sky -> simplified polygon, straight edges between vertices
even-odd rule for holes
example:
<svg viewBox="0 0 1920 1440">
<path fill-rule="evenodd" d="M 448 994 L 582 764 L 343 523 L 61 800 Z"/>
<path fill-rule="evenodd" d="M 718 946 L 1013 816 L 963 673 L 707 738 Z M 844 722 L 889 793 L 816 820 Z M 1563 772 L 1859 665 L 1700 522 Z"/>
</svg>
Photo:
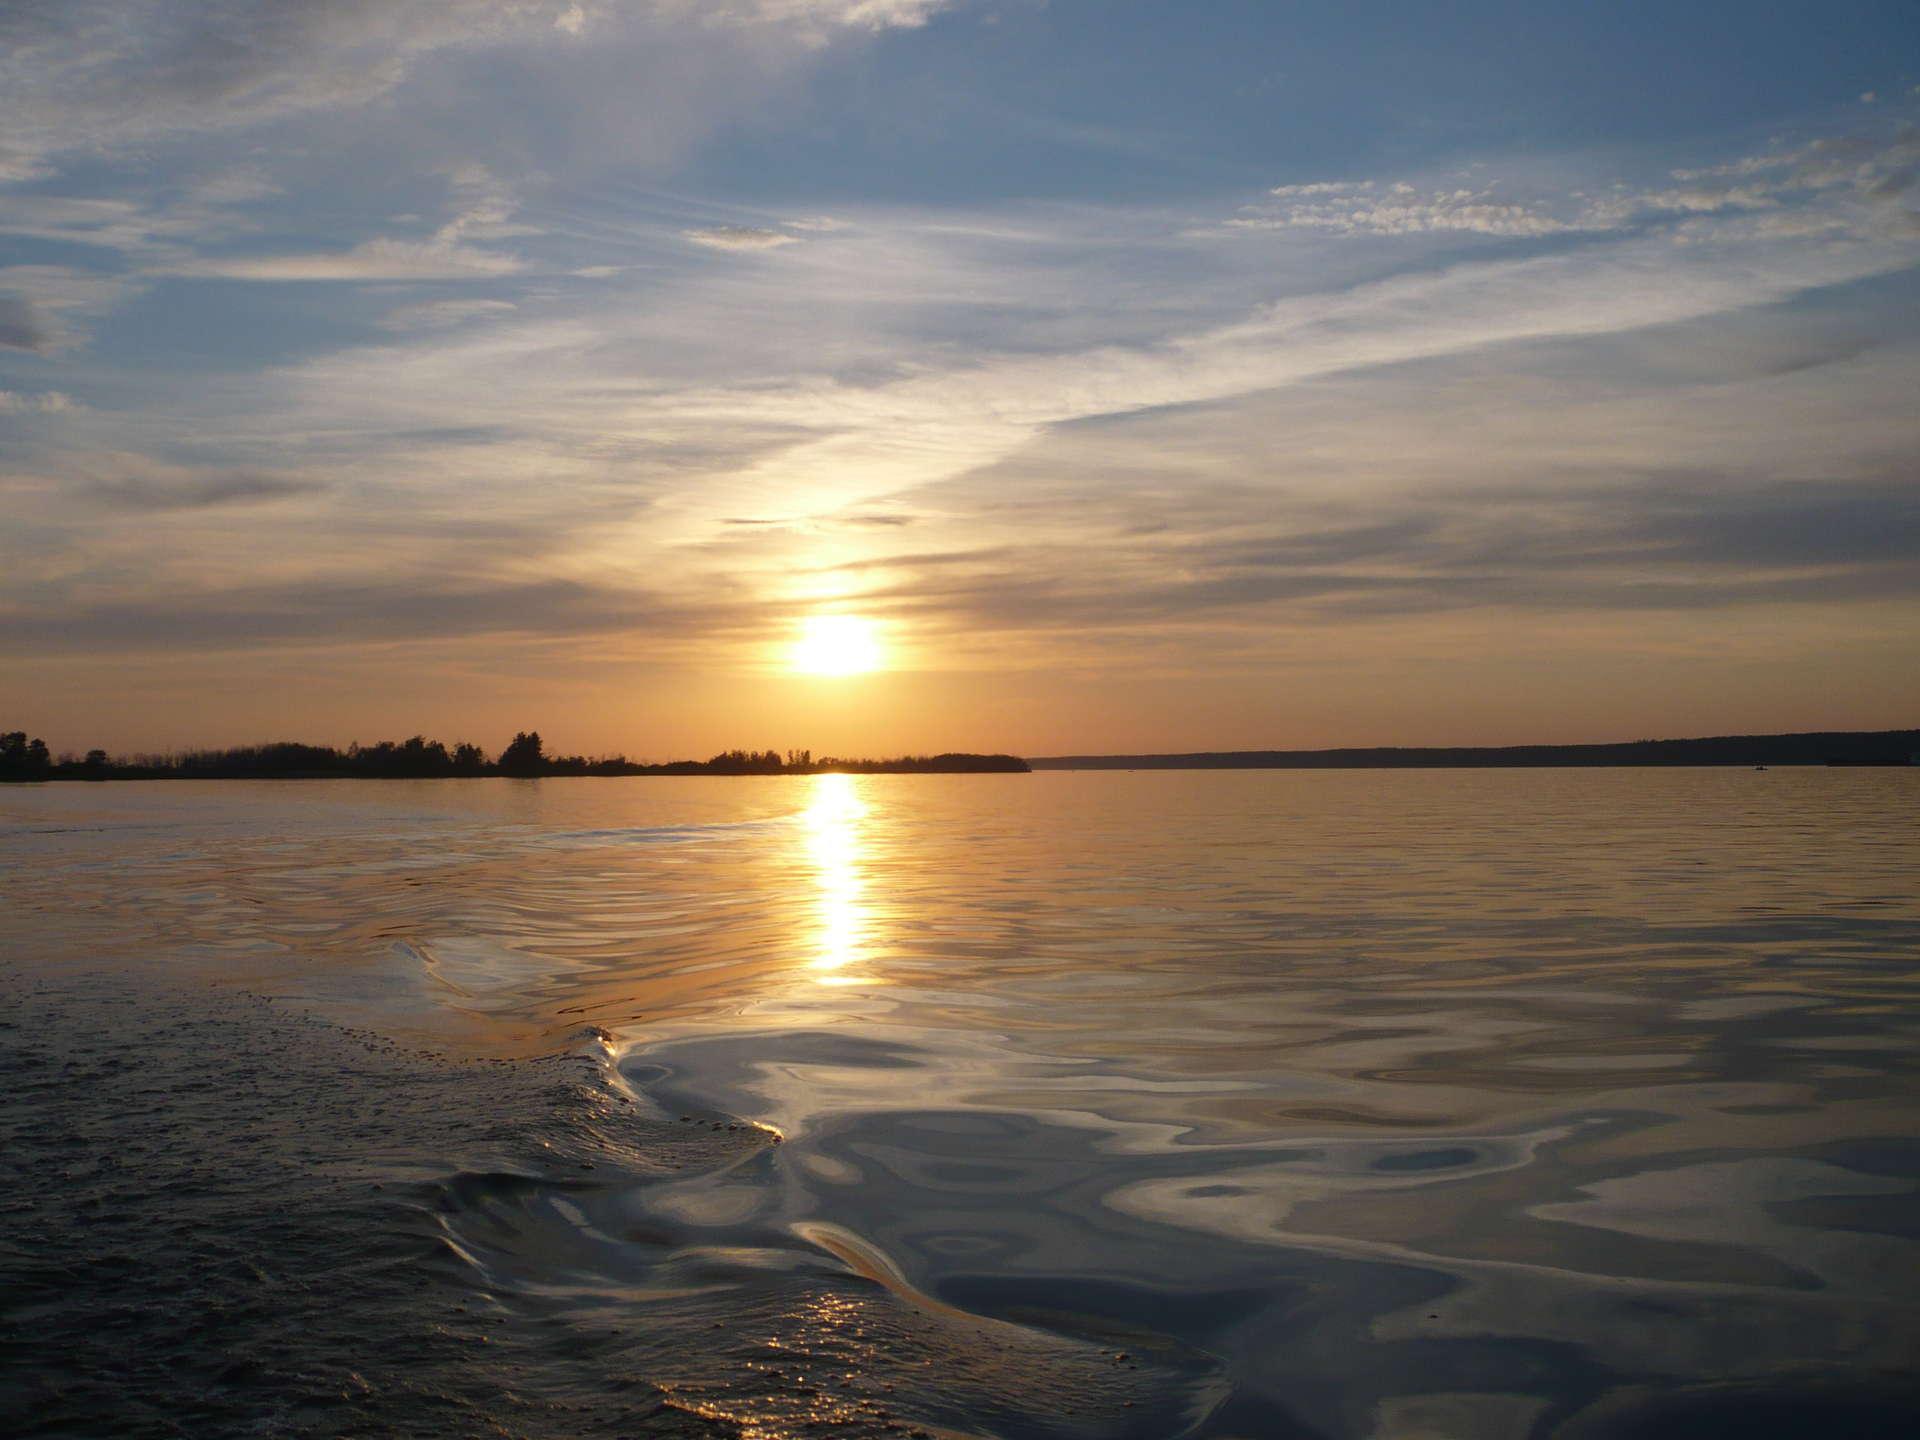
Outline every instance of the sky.
<svg viewBox="0 0 1920 1440">
<path fill-rule="evenodd" d="M 957 748 L 1025 753 L 1544 742 L 1920 725 L 1920 20 L 1915 3 L 1325 3 L 1279 0 L 0 0 L 0 728 L 29 728 L 58 751 L 432 735 L 498 745 L 532 727 L 555 749 L 659 759 L 743 746 L 873 754 Z M 852 617 L 883 661 L 867 674 L 802 673 L 791 657 L 821 616 Z"/>
</svg>

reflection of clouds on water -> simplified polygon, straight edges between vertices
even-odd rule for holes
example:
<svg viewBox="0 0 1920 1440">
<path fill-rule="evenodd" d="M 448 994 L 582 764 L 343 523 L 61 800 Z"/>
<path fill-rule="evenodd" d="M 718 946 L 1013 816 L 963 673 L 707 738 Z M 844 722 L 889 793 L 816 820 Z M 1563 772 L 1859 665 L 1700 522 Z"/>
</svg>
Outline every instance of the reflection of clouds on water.
<svg viewBox="0 0 1920 1440">
<path fill-rule="evenodd" d="M 865 884 L 862 822 L 867 813 L 854 777 L 843 774 L 815 775 L 810 803 L 802 815 L 805 851 L 816 892 L 814 956 L 807 964 L 816 983 L 827 985 L 879 983 L 871 974 L 849 973 L 849 968 L 865 958 L 869 915 L 863 895 Z"/>
<path fill-rule="evenodd" d="M 1849 1292 L 1897 1299 L 1909 1293 L 1913 1280 L 1911 1244 L 1904 1238 L 1836 1224 L 1819 1229 L 1793 1217 L 1795 1204 L 1879 1196 L 1912 1197 L 1912 1177 L 1877 1175 L 1807 1158 L 1770 1156 L 1706 1162 L 1601 1178 L 1581 1186 L 1579 1199 L 1534 1207 L 1533 1213 L 1545 1219 L 1659 1241 L 1690 1243 L 1734 1252 L 1749 1260 L 1766 1255 L 1793 1272 Z"/>
</svg>

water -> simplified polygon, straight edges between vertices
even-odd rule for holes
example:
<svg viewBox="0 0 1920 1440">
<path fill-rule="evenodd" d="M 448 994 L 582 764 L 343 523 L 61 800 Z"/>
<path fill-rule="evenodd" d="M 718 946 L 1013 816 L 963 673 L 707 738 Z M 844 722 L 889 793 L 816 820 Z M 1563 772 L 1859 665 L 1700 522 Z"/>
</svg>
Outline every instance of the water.
<svg viewBox="0 0 1920 1440">
<path fill-rule="evenodd" d="M 0 792 L 0 940 L 6 956 L 0 1228 L 0 1414 L 11 1431 L 52 1434 L 532 1434 L 1484 1437 L 1908 1433 L 1920 1415 L 1912 1375 L 1920 1333 L 1919 771 L 1248 772 L 1244 773 L 69 786 Z"/>
</svg>

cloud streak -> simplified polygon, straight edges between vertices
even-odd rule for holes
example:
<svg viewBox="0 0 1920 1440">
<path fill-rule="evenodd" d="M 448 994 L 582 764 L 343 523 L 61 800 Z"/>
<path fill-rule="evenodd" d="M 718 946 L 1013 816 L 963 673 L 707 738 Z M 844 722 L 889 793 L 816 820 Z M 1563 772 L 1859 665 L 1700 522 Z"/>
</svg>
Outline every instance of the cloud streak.
<svg viewBox="0 0 1920 1440">
<path fill-rule="evenodd" d="M 1672 171 L 1673 185 L 1635 186 L 1617 182 L 1598 191 L 1514 198 L 1495 185 L 1471 187 L 1362 180 L 1285 185 L 1271 189 L 1269 204 L 1251 206 L 1226 222 L 1227 229 L 1243 231 L 1311 231 L 1344 236 L 1405 237 L 1455 233 L 1509 239 L 1616 231 L 1680 218 L 1773 210 L 1810 199 L 1844 197 L 1856 203 L 1853 213 L 1830 213 L 1824 218 L 1831 229 L 1871 229 L 1889 216 L 1885 204 L 1907 191 L 1920 155 L 1920 130 L 1907 123 L 1889 134 L 1833 136 L 1716 166 Z"/>
<path fill-rule="evenodd" d="M 86 483 L 82 492 L 86 497 L 112 509 L 138 511 L 196 510 L 228 505 L 272 501 L 318 493 L 326 487 L 316 482 L 288 477 L 246 473 L 216 473 L 167 482 L 126 476 L 94 479 Z"/>
<path fill-rule="evenodd" d="M 1836 247 L 1784 245 L 1735 223 L 1718 232 L 1695 230 L 1683 248 L 1663 236 L 1630 236 L 1603 249 L 1466 264 L 1268 304 L 1240 322 L 1146 346 L 1110 347 L 1063 356 L 988 358 L 970 366 L 866 388 L 822 381 L 780 394 L 684 396 L 681 408 L 713 419 L 744 411 L 816 431 L 822 437 L 771 460 L 747 478 L 755 489 L 778 473 L 844 503 L 896 489 L 909 479 L 929 482 L 992 462 L 1049 427 L 1084 418 L 1212 401 L 1335 374 L 1551 337 L 1600 336 L 1711 316 L 1910 267 L 1917 258 L 1913 241 L 1899 236 Z"/>
<path fill-rule="evenodd" d="M 76 408 L 72 397 L 60 391 L 44 391 L 37 394 L 25 394 L 9 390 L 0 390 L 0 413 L 53 415 L 70 412 Z"/>
<path fill-rule="evenodd" d="M 714 226 L 683 231 L 684 238 L 691 243 L 704 248 L 728 251 L 752 252 L 765 251 L 799 243 L 799 237 L 774 229 L 739 226 Z"/>
<path fill-rule="evenodd" d="M 436 241 L 422 242 L 376 239 L 343 252 L 203 259 L 178 264 L 166 272 L 182 276 L 268 282 L 300 282 L 410 280 L 458 280 L 501 277 L 520 271 L 523 263 L 514 256 Z"/>
</svg>

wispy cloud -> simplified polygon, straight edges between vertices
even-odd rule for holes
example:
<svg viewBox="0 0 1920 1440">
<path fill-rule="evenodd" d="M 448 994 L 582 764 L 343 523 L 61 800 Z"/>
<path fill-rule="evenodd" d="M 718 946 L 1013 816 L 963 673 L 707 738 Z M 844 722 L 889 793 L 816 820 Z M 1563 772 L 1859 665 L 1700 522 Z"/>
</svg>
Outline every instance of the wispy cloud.
<svg viewBox="0 0 1920 1440">
<path fill-rule="evenodd" d="M 222 0 L 186 5 L 99 0 L 67 0 L 59 5 L 16 7 L 0 19 L 0 112 L 9 138 L 0 150 L 0 183 L 45 177 L 60 156 L 163 142 L 179 135 L 231 132 L 375 104 L 399 89 L 423 67 L 471 56 L 640 33 L 654 38 L 689 29 L 780 39 L 802 51 L 826 44 L 836 32 L 867 32 L 924 24 L 944 0 L 712 0 L 694 7 L 677 0 L 637 0 L 620 4 L 549 0 L 317 0 L 268 5 Z"/>
<path fill-rule="evenodd" d="M 382 328 L 393 331 L 435 330 L 451 328 L 474 321 L 515 313 L 517 307 L 513 302 L 494 299 L 454 299 L 419 302 L 398 307 L 388 312 L 380 322 Z"/>
<path fill-rule="evenodd" d="M 1273 209 L 1237 216 L 1226 223 L 1233 228 L 1252 230 L 1306 229 L 1349 235 L 1411 235 L 1458 232 L 1507 237 L 1540 237 L 1582 228 L 1578 222 L 1560 219 L 1538 207 L 1502 199 L 1492 190 L 1463 188 L 1425 192 L 1403 181 L 1382 188 L 1365 181 L 1354 184 L 1324 183 L 1279 187 L 1270 193 L 1281 203 Z"/>
<path fill-rule="evenodd" d="M 1733 225 L 1720 235 L 1695 231 L 1688 246 L 1675 248 L 1665 236 L 1628 236 L 1602 249 L 1465 264 L 1272 303 L 1234 323 L 1149 344 L 1056 355 L 987 357 L 966 365 L 864 387 L 810 379 L 781 393 L 699 394 L 680 397 L 681 412 L 712 418 L 747 413 L 813 430 L 818 437 L 741 478 L 746 491 L 783 480 L 848 502 L 895 488 L 905 474 L 936 479 L 996 460 L 1046 428 L 1083 418 L 1221 399 L 1343 372 L 1554 336 L 1602 335 L 1699 318 L 1908 267 L 1916 258 L 1912 242 L 1864 240 L 1843 248 L 1786 243 Z"/>
<path fill-rule="evenodd" d="M 563 581 L 454 585 L 423 578 L 341 586 L 324 582 L 211 590 L 133 602 L 103 600 L 25 616 L 11 616 L 0 630 L 0 646 L 17 655 L 56 646 L 131 654 L 173 651 L 185 633 L 193 636 L 196 649 L 234 650 L 302 642 L 320 646 L 450 640 L 503 635 L 585 635 L 660 625 L 674 614 L 648 597 Z"/>
<path fill-rule="evenodd" d="M 538 228 L 512 223 L 518 205 L 511 191 L 483 166 L 471 164 L 457 168 L 448 179 L 454 214 L 425 240 L 376 237 L 344 251 L 294 254 L 199 257 L 165 267 L 173 274 L 265 281 L 457 280 L 512 275 L 524 267 L 517 255 L 485 248 L 475 242 L 538 234 Z"/>
<path fill-rule="evenodd" d="M 515 256 L 435 240 L 420 242 L 377 238 L 342 252 L 197 259 L 173 265 L 164 274 L 256 281 L 287 282 L 474 279 L 511 275 L 523 267 Z"/>
<path fill-rule="evenodd" d="M 215 473 L 169 478 L 121 476 L 99 477 L 84 483 L 82 494 L 106 506 L 137 511 L 188 510 L 277 500 L 317 493 L 326 487 L 316 482 L 290 477 L 241 472 Z"/>
<path fill-rule="evenodd" d="M 329 481 L 319 476 L 228 466 L 169 462 L 136 452 L 93 448 L 84 441 L 44 461 L 0 468 L 0 494 L 32 507 L 48 520 L 72 523 L 76 534 L 99 536 L 118 519 L 129 519 L 137 526 L 158 512 L 195 511 L 322 495 L 332 487 Z M 0 411 L 74 416 L 77 420 L 103 420 L 58 391 L 31 396 L 0 391 Z"/>
<path fill-rule="evenodd" d="M 105 273 L 63 265 L 0 265 L 0 333 L 10 337 L 0 344 L 56 358 L 81 345 L 90 326 L 142 291 L 143 281 L 124 273 Z"/>
<path fill-rule="evenodd" d="M 1332 615 L 1413 616 L 1468 610 L 1599 613 L 1664 611 L 1697 614 L 1763 606 L 1842 606 L 1865 599 L 1920 599 L 1920 506 L 1901 476 L 1866 483 L 1748 483 L 1690 472 L 1572 484 L 1345 505 L 1321 498 L 1285 519 L 1206 536 L 1179 529 L 1147 534 L 1092 533 L 1067 544 L 1053 537 L 942 554 L 907 554 L 842 568 L 882 578 L 859 592 L 866 607 L 962 630 L 1110 629 L 1249 613 L 1303 625 Z"/>
<path fill-rule="evenodd" d="M 13 296 L 0 296 L 0 346 L 37 352 L 47 349 L 52 342 L 51 334 L 32 306 L 26 300 Z"/>
<path fill-rule="evenodd" d="M 1635 185 L 1620 181 L 1594 188 L 1515 196 L 1499 185 L 1417 184 L 1410 181 L 1331 181 L 1275 186 L 1266 203 L 1250 206 L 1226 222 L 1226 229 L 1244 231 L 1314 231 L 1345 236 L 1412 236 L 1457 233 L 1503 238 L 1536 238 L 1580 232 L 1603 232 L 1696 216 L 1769 210 L 1820 201 L 1853 201 L 1864 209 L 1846 218 L 1827 208 L 1828 222 L 1872 223 L 1874 204 L 1904 193 L 1920 153 L 1920 131 L 1906 124 L 1889 133 L 1827 137 L 1715 165 L 1672 171 L 1673 185 Z"/>
<path fill-rule="evenodd" d="M 71 412 L 78 407 L 71 396 L 56 390 L 52 390 L 29 394 L 8 390 L 0 390 L 0 413 L 53 415 Z"/>
<path fill-rule="evenodd" d="M 723 225 L 710 227 L 690 229 L 683 232 L 684 238 L 700 247 L 730 251 L 766 251 L 798 243 L 798 237 L 780 230 L 745 226 Z"/>
</svg>

